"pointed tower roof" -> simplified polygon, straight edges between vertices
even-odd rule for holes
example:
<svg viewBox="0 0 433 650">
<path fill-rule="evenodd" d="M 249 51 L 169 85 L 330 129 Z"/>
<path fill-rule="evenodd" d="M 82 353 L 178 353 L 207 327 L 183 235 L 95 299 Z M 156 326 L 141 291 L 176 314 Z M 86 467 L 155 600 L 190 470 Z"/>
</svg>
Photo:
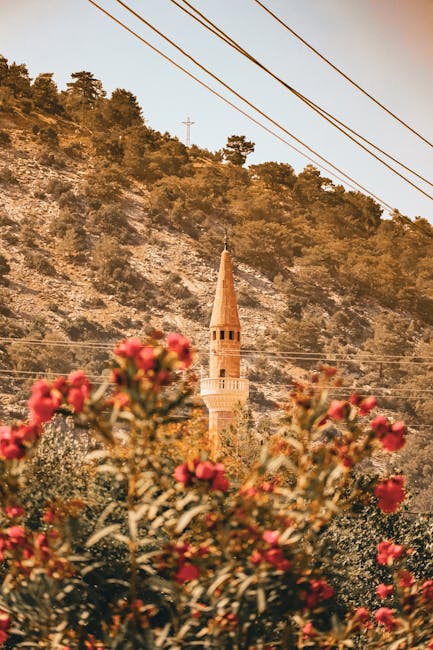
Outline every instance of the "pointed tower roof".
<svg viewBox="0 0 433 650">
<path fill-rule="evenodd" d="M 220 265 L 210 327 L 225 327 L 233 329 L 240 329 L 240 324 L 237 306 L 237 302 L 234 285 L 231 256 L 226 246 L 221 255 Z"/>
</svg>

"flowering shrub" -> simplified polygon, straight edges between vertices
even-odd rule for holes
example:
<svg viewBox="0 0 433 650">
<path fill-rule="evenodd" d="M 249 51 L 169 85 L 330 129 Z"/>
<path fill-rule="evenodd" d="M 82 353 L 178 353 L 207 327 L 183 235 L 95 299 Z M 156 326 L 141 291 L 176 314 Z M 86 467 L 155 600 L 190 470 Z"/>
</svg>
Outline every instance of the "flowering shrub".
<svg viewBox="0 0 433 650">
<path fill-rule="evenodd" d="M 198 406 L 193 392 L 192 353 L 189 341 L 177 333 L 165 339 L 156 331 L 149 340 L 129 339 L 116 345 L 109 384 L 94 388 L 81 371 L 51 382 L 40 380 L 31 391 L 28 420 L 0 427 L 1 500 L 0 557 L 3 563 L 0 602 L 0 642 L 13 647 L 41 647 L 63 650 L 177 648 L 256 650 L 307 648 L 433 648 L 433 580 L 418 577 L 406 566 L 414 551 L 390 539 L 378 539 L 375 563 L 385 576 L 370 587 L 380 606 L 370 610 L 361 601 L 351 612 L 339 599 L 338 586 L 324 551 L 324 534 L 338 515 L 352 509 L 361 499 L 370 502 L 387 517 L 398 510 L 406 497 L 403 475 L 388 475 L 361 489 L 356 473 L 360 463 L 376 452 L 391 453 L 405 444 L 405 426 L 377 415 L 370 422 L 370 413 L 376 406 L 376 398 L 356 396 L 328 402 L 326 393 L 334 372 L 325 368 L 311 385 L 295 385 L 279 433 L 242 481 L 230 475 L 222 459 L 209 458 L 205 441 L 193 436 L 194 417 L 186 412 Z M 48 490 L 43 504 L 32 502 L 29 474 L 54 417 L 69 420 L 86 448 L 79 471 L 85 477 L 75 493 Z"/>
</svg>

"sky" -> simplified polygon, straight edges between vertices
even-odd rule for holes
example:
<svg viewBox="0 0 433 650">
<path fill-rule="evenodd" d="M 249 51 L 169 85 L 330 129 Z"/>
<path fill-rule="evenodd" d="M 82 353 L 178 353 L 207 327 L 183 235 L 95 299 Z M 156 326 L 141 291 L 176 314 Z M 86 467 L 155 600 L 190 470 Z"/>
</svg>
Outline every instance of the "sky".
<svg viewBox="0 0 433 650">
<path fill-rule="evenodd" d="M 108 94 L 118 87 L 132 91 L 138 98 L 149 126 L 162 131 L 167 131 L 185 141 L 187 115 L 194 123 L 191 128 L 191 142 L 213 151 L 223 147 L 229 135 L 242 134 L 255 143 L 255 151 L 248 159 L 248 165 L 271 160 L 290 163 L 298 173 L 310 162 L 213 95 L 113 22 L 85 0 L 0 0 L 0 52 L 10 60 L 26 64 L 32 77 L 42 72 L 53 72 L 55 81 L 63 90 L 73 71 L 89 70 L 101 81 Z M 294 30 L 381 102 L 428 139 L 433 142 L 433 0 L 262 0 L 265 4 Z M 423 216 L 433 222 L 433 201 L 417 191 L 347 140 L 275 81 L 185 15 L 168 0 L 130 0 L 129 5 L 221 78 L 291 132 L 388 204 L 410 217 Z M 268 15 L 252 0 L 191 0 L 198 8 L 258 59 L 292 86 L 433 183 L 433 149 L 405 129 L 345 81 Z M 146 39 L 249 113 L 255 113 L 213 81 L 113 0 L 96 0 Z M 428 193 L 433 195 L 433 187 L 412 177 Z M 256 115 L 270 129 L 277 129 Z"/>
</svg>

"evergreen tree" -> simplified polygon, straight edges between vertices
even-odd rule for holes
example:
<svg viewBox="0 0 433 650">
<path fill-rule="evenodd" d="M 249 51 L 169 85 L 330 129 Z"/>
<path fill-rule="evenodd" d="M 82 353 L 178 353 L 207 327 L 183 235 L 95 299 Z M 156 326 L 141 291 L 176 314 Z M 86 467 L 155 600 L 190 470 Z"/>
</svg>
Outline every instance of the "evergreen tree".
<svg viewBox="0 0 433 650">
<path fill-rule="evenodd" d="M 237 166 L 243 166 L 248 155 L 254 152 L 255 143 L 246 140 L 245 135 L 233 135 L 228 138 L 226 146 L 223 150 L 225 160 Z"/>
<path fill-rule="evenodd" d="M 134 94 L 124 89 L 117 89 L 113 91 L 111 98 L 105 104 L 103 112 L 105 120 L 110 124 L 126 128 L 134 126 L 139 126 L 143 124 L 142 110 Z"/>
<path fill-rule="evenodd" d="M 81 71 L 70 74 L 73 81 L 67 83 L 67 101 L 68 107 L 75 116 L 83 122 L 89 111 L 94 111 L 99 102 L 105 95 L 101 81 L 97 80 L 90 71 Z"/>
<path fill-rule="evenodd" d="M 42 73 L 37 76 L 34 81 L 31 88 L 33 101 L 35 106 L 45 112 L 52 114 L 60 114 L 64 110 L 61 103 L 60 103 L 58 90 L 53 78 L 53 73 Z"/>
</svg>

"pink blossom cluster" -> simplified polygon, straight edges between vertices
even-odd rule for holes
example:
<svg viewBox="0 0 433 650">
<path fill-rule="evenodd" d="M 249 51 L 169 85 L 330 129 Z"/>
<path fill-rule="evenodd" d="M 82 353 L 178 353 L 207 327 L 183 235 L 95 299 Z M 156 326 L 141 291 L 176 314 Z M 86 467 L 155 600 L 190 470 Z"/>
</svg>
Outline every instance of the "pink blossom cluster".
<svg viewBox="0 0 433 650">
<path fill-rule="evenodd" d="M 21 423 L 15 426 L 0 426 L 0 459 L 11 460 L 18 460 L 24 457 L 28 447 L 30 447 L 39 436 L 41 432 L 41 427 L 39 423 Z"/>
<path fill-rule="evenodd" d="M 183 584 L 186 582 L 197 579 L 200 575 L 200 571 L 198 567 L 194 562 L 200 558 L 209 554 L 209 549 L 205 546 L 201 546 L 197 548 L 193 548 L 188 542 L 182 542 L 175 545 L 167 545 L 165 551 L 165 555 L 161 558 L 160 569 L 174 564 L 174 579 L 179 584 Z"/>
<path fill-rule="evenodd" d="M 31 396 L 28 402 L 30 412 L 31 422 L 41 424 L 50 420 L 58 408 L 64 403 L 69 406 L 77 413 L 82 412 L 84 404 L 90 393 L 91 388 L 91 384 L 82 370 L 71 372 L 67 378 L 59 377 L 51 384 L 42 379 L 33 384 Z"/>
<path fill-rule="evenodd" d="M 378 499 L 378 506 L 383 512 L 388 514 L 396 512 L 400 505 L 406 499 L 405 486 L 405 480 L 404 476 L 396 476 L 383 480 L 376 485 L 375 494 Z"/>
<path fill-rule="evenodd" d="M 328 584 L 325 580 L 321 579 L 310 579 L 309 589 L 305 599 L 305 607 L 308 609 L 314 609 L 317 605 L 325 600 L 329 600 L 333 596 L 334 592 L 333 587 Z"/>
<path fill-rule="evenodd" d="M 185 462 L 176 467 L 174 474 L 176 480 L 186 486 L 191 485 L 197 478 L 199 482 L 207 483 L 212 490 L 226 491 L 229 486 L 228 480 L 225 474 L 225 466 L 220 463 L 214 463 L 208 460 L 203 461 L 196 458 L 189 462 Z"/>
<path fill-rule="evenodd" d="M 383 447 L 386 451 L 393 452 L 402 448 L 406 444 L 405 433 L 406 431 L 404 423 L 400 421 L 391 424 L 388 419 L 381 415 L 375 417 L 371 423 L 371 429 L 375 432 L 376 436 L 380 441 Z"/>
<path fill-rule="evenodd" d="M 140 369 L 146 372 L 157 368 L 158 357 L 156 348 L 152 345 L 145 345 L 137 336 L 120 342 L 116 347 L 114 351 L 117 356 L 133 360 L 136 366 Z M 188 368 L 192 362 L 192 352 L 190 340 L 178 333 L 172 333 L 167 336 L 166 342 L 167 344 L 167 351 L 175 354 L 182 368 Z"/>
<path fill-rule="evenodd" d="M 353 394 L 348 400 L 334 400 L 331 402 L 327 412 L 327 416 L 338 422 L 348 416 L 351 410 L 351 405 L 357 406 L 359 410 L 359 414 L 362 416 L 368 415 L 377 405 L 377 398 L 374 396 L 370 396 L 363 398 L 361 396 Z"/>
<path fill-rule="evenodd" d="M 24 559 L 30 558 L 33 554 L 33 547 L 28 541 L 25 529 L 19 525 L 14 525 L 0 532 L 0 561 L 4 561 L 7 556 L 11 553 L 19 552 L 20 556 Z"/>
<path fill-rule="evenodd" d="M 394 560 L 399 559 L 404 554 L 405 550 L 403 546 L 394 544 L 391 540 L 382 540 L 378 545 L 377 562 L 382 565 L 387 565 L 389 566 L 393 564 Z"/>
<path fill-rule="evenodd" d="M 291 566 L 290 562 L 285 557 L 279 543 L 280 533 L 276 530 L 265 530 L 262 535 L 262 541 L 266 543 L 261 545 L 254 549 L 249 559 L 253 565 L 258 565 L 265 562 L 273 566 L 278 570 L 282 571 L 286 571 L 290 570 Z"/>
</svg>

